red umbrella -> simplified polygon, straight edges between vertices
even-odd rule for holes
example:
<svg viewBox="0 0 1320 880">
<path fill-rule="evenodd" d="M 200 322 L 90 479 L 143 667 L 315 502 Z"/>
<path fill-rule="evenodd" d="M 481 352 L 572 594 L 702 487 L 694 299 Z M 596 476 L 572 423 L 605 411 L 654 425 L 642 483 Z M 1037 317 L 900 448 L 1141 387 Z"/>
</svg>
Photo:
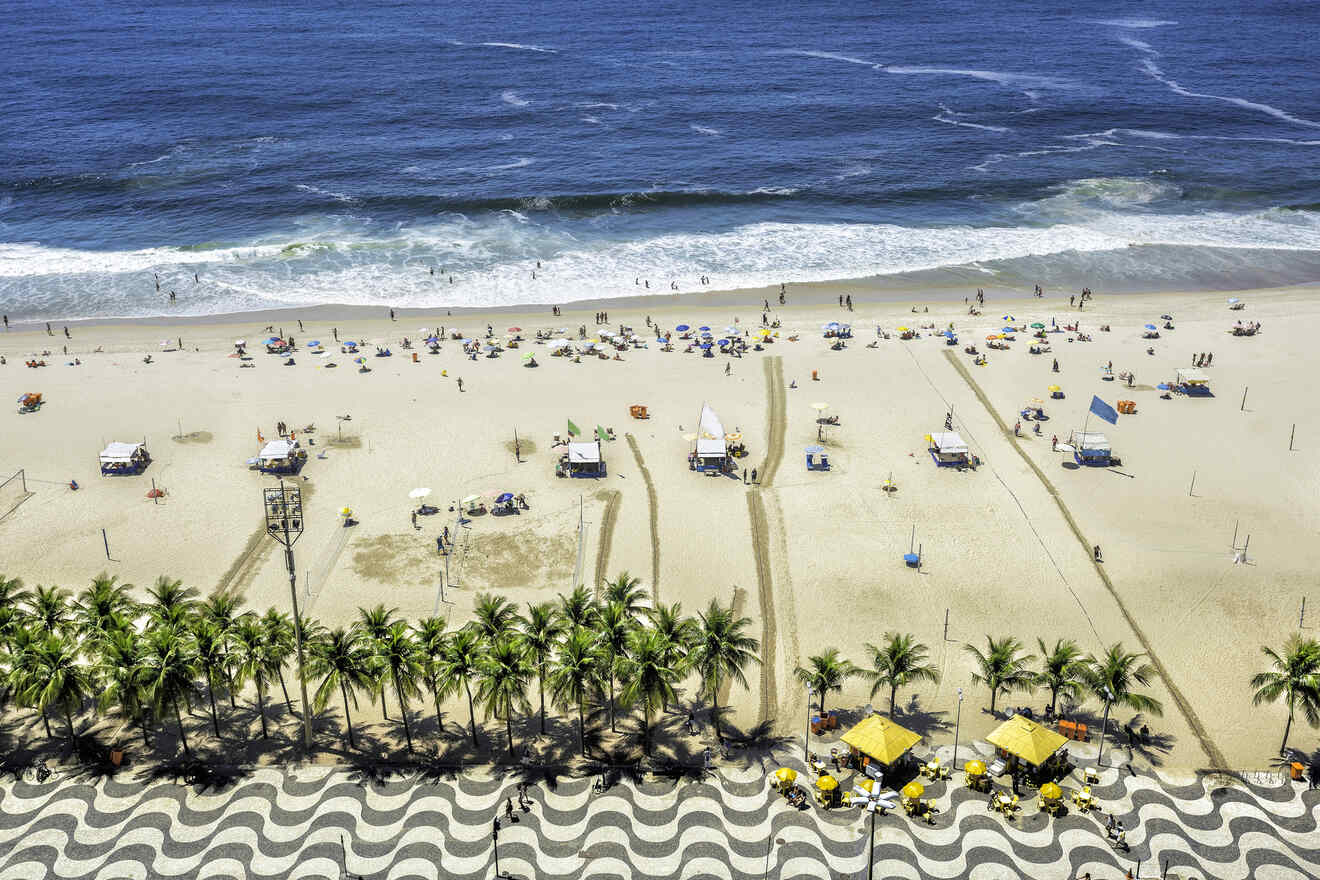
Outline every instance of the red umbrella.
<svg viewBox="0 0 1320 880">
<path fill-rule="evenodd" d="M 522 328 L 520 327 L 515 327 L 517 326 L 508 328 L 508 332 L 521 332 Z"/>
</svg>

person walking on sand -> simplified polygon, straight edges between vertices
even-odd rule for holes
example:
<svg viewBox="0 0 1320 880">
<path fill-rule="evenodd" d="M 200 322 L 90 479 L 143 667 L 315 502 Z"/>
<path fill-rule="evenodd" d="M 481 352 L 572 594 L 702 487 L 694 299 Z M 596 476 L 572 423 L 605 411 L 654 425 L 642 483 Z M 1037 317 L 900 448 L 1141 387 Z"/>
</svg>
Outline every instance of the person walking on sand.
<svg viewBox="0 0 1320 880">
<path fill-rule="evenodd" d="M 389 311 L 389 316 L 391 321 L 395 321 L 396 319 L 395 311 L 392 307 Z"/>
<path fill-rule="evenodd" d="M 6 332 L 9 328 L 9 319 L 6 313 L 3 317 L 3 322 Z"/>
<path fill-rule="evenodd" d="M 463 380 L 460 376 L 457 380 L 458 391 L 463 392 Z"/>
<path fill-rule="evenodd" d="M 48 321 L 46 324 L 46 331 L 49 336 L 53 336 L 53 334 L 50 323 Z"/>
<path fill-rule="evenodd" d="M 753 468 L 751 472 L 751 481 L 754 485 L 758 482 L 757 469 Z"/>
<path fill-rule="evenodd" d="M 725 371 L 725 375 L 728 376 L 731 374 L 731 364 L 727 363 L 726 364 Z"/>
</svg>

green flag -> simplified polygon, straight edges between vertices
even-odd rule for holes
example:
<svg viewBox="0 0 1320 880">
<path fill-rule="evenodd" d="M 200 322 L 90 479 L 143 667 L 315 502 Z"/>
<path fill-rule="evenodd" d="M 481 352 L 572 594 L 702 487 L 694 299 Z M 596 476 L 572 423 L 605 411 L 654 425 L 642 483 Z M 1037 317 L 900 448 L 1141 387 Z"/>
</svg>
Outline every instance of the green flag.
<svg viewBox="0 0 1320 880">
<path fill-rule="evenodd" d="M 567 422 L 567 431 L 570 436 L 577 436 L 581 433 L 579 428 L 569 419 Z"/>
<path fill-rule="evenodd" d="M 596 435 L 598 439 L 603 442 L 608 442 L 608 435 L 605 429 L 599 425 L 598 425 L 596 429 Z"/>
</svg>

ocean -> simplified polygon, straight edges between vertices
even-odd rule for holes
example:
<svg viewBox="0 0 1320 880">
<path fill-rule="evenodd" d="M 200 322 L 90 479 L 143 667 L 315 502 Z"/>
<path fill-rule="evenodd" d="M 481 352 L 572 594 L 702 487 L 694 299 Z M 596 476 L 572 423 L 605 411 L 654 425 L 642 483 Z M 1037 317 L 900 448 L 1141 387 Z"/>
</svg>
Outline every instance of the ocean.
<svg viewBox="0 0 1320 880">
<path fill-rule="evenodd" d="M 882 285 L 1008 288 L 1229 289 L 1320 280 L 1320 66 L 1313 61 L 1320 6 L 1307 2 L 1098 4 L 890 2 L 546 3 L 251 2 L 76 3 L 9 0 L 0 28 L 0 309 L 14 320 L 222 313 L 299 305 L 498 306 L 864 277 Z"/>
</svg>

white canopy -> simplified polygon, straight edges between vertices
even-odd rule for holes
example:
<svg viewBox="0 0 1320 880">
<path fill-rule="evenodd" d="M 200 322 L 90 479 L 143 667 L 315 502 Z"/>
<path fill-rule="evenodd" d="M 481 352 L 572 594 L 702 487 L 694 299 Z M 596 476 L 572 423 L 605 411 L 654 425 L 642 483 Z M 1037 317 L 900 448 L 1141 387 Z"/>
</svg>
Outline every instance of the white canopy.
<svg viewBox="0 0 1320 880">
<path fill-rule="evenodd" d="M 1074 431 L 1070 439 L 1073 445 L 1082 450 L 1107 450 L 1111 449 L 1109 441 L 1103 433 L 1093 432 L 1078 432 Z"/>
<path fill-rule="evenodd" d="M 141 443 L 110 442 L 100 454 L 100 461 L 104 463 L 126 463 L 131 462 L 134 455 L 142 445 Z"/>
<path fill-rule="evenodd" d="M 276 439 L 268 442 L 261 450 L 258 457 L 262 460 L 274 460 L 288 458 L 297 445 L 296 442 L 291 442 L 285 439 Z"/>
<path fill-rule="evenodd" d="M 577 442 L 572 440 L 568 445 L 569 464 L 580 463 L 598 463 L 602 461 L 598 441 Z"/>
<path fill-rule="evenodd" d="M 717 415 L 708 405 L 703 404 L 700 418 L 697 441 L 697 454 L 704 457 L 721 456 L 726 455 L 725 431 Z"/>
<path fill-rule="evenodd" d="M 1209 376 L 1199 369 L 1193 368 L 1179 368 L 1177 371 L 1177 380 L 1179 384 L 1208 384 L 1209 380 Z"/>
<path fill-rule="evenodd" d="M 954 432 L 932 433 L 931 438 L 932 445 L 942 454 L 964 454 L 968 453 L 968 447 L 958 433 Z"/>
</svg>

